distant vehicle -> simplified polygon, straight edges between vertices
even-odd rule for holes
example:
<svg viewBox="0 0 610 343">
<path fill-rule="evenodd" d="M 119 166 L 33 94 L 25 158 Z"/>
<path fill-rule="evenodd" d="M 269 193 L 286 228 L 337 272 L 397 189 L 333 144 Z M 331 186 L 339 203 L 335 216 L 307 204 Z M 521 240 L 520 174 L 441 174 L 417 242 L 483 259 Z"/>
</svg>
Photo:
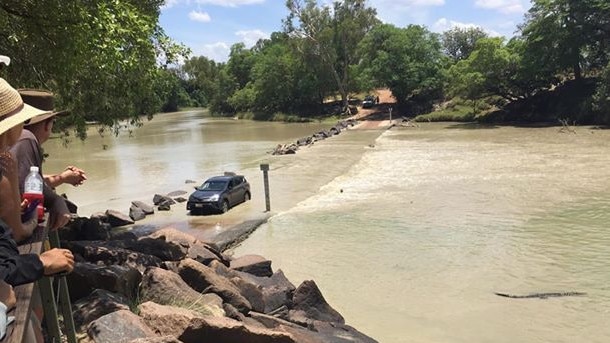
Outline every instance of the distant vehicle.
<svg viewBox="0 0 610 343">
<path fill-rule="evenodd" d="M 375 97 L 371 95 L 366 95 L 362 103 L 362 108 L 372 108 L 374 105 L 376 101 Z"/>
<path fill-rule="evenodd" d="M 209 211 L 223 213 L 227 212 L 230 208 L 240 203 L 245 202 L 251 199 L 250 186 L 244 176 L 238 175 L 225 175 L 223 176 L 217 176 L 207 179 L 200 187 L 195 187 L 196 191 L 191 194 L 186 205 L 186 209 L 191 211 L 191 213 Z"/>
</svg>

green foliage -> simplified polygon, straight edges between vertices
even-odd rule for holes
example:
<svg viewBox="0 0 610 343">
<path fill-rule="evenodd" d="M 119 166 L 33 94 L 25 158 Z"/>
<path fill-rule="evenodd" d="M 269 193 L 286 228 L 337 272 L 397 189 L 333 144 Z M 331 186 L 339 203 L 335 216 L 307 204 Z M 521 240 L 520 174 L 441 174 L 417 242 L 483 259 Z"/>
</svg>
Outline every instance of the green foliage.
<svg viewBox="0 0 610 343">
<path fill-rule="evenodd" d="M 561 73 L 571 72 L 574 78 L 578 79 L 585 73 L 599 69 L 606 65 L 610 56 L 610 3 L 605 0 L 534 0 L 523 27 L 523 36 L 525 40 L 524 62 L 531 65 L 530 70 L 536 72 L 549 80 L 556 74 Z"/>
<path fill-rule="evenodd" d="M 376 17 L 376 10 L 366 6 L 366 0 L 346 0 L 333 2 L 332 11 L 330 6 L 319 6 L 315 0 L 287 0 L 286 5 L 290 12 L 288 17 L 285 21 L 285 31 L 292 36 L 302 38 L 300 45 L 300 51 L 309 51 L 301 53 L 323 66 L 326 72 L 330 73 L 334 81 L 337 92 L 341 95 L 344 107 L 347 107 L 348 95 L 354 88 L 353 76 L 350 72 L 357 61 L 356 49 L 359 43 L 363 38 L 379 21 Z"/>
<path fill-rule="evenodd" d="M 606 67 L 600 77 L 595 95 L 593 97 L 593 108 L 597 115 L 601 118 L 602 122 L 606 124 L 610 124 L 610 62 Z"/>
<path fill-rule="evenodd" d="M 455 27 L 453 29 L 443 32 L 441 40 L 442 40 L 443 50 L 445 54 L 455 61 L 463 60 L 469 57 L 474 50 L 477 41 L 482 38 L 487 38 L 488 36 L 480 27 L 473 27 L 465 28 Z"/>
<path fill-rule="evenodd" d="M 48 89 L 58 94 L 58 106 L 72 110 L 68 122 L 74 125 L 80 138 L 85 138 L 85 121 L 96 121 L 109 126 L 126 117 L 137 123 L 141 114 L 151 115 L 160 109 L 168 94 L 158 94 L 159 77 L 163 77 L 158 68 L 159 62 L 163 65 L 175 62 L 178 57 L 187 54 L 186 49 L 171 42 L 158 25 L 159 8 L 162 0 L 139 0 L 123 1 L 115 0 L 93 1 L 77 0 L 73 1 L 51 0 L 3 0 L 0 4 L 0 51 L 14 59 L 6 76 L 12 84 L 18 87 L 35 87 Z"/>
<path fill-rule="evenodd" d="M 444 63 L 440 42 L 437 36 L 421 26 L 411 25 L 406 28 L 398 28 L 392 25 L 384 24 L 376 27 L 363 39 L 359 47 L 361 59 L 359 69 L 362 76 L 370 80 L 374 85 L 389 87 L 400 106 L 411 108 L 411 113 L 420 113 L 430 109 L 433 101 L 439 97 L 443 79 L 442 70 Z"/>
</svg>

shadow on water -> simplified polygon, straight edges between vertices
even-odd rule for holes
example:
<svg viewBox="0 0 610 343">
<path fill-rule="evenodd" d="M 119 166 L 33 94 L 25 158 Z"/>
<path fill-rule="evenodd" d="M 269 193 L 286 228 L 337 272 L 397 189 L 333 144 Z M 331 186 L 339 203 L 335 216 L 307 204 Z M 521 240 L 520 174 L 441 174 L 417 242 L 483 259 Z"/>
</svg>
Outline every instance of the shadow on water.
<svg viewBox="0 0 610 343">
<path fill-rule="evenodd" d="M 539 122 L 535 123 L 521 122 L 491 123 L 468 122 L 466 123 L 458 123 L 452 124 L 446 128 L 449 129 L 462 129 L 469 130 L 492 129 L 497 129 L 503 127 L 528 128 L 543 128 L 562 127 L 561 123 L 549 122 Z M 599 125 L 597 126 L 591 127 L 591 130 L 606 130 L 610 129 L 610 126 Z"/>
<path fill-rule="evenodd" d="M 497 129 L 501 127 L 493 124 L 489 124 L 473 122 L 469 122 L 467 123 L 463 123 L 453 124 L 447 127 L 447 129 L 460 129 L 471 130 L 490 129 Z"/>
</svg>

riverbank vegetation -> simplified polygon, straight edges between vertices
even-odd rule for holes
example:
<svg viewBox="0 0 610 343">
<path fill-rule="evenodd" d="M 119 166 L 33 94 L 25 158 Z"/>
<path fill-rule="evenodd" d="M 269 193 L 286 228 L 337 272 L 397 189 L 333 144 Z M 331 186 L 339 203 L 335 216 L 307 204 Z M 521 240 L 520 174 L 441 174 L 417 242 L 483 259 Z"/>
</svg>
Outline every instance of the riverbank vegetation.
<svg viewBox="0 0 610 343">
<path fill-rule="evenodd" d="M 181 107 L 207 107 L 212 114 L 267 120 L 299 121 L 327 116 L 353 114 L 353 94 L 365 94 L 377 88 L 389 88 L 397 102 L 394 113 L 407 117 L 423 116 L 417 120 L 544 121 L 568 120 L 579 123 L 609 124 L 610 117 L 610 2 L 599 0 L 534 0 L 515 37 L 494 37 L 478 27 L 456 27 L 439 35 L 420 25 L 401 27 L 382 23 L 365 0 L 345 0 L 322 6 L 314 0 L 286 0 L 287 13 L 282 29 L 248 48 L 242 43 L 232 45 L 227 62 L 217 62 L 202 56 L 189 57 L 188 48 L 169 40 L 158 23 L 161 0 L 117 1 L 8 0 L 0 3 L 0 51 L 13 59 L 11 66 L 2 71 L 2 76 L 18 87 L 38 87 L 50 89 L 59 95 L 59 107 L 71 109 L 71 115 L 67 120 L 84 137 L 86 122 L 93 121 L 112 126 L 120 120 L 129 119 L 136 125 L 140 116 L 162 111 L 174 111 Z"/>
</svg>

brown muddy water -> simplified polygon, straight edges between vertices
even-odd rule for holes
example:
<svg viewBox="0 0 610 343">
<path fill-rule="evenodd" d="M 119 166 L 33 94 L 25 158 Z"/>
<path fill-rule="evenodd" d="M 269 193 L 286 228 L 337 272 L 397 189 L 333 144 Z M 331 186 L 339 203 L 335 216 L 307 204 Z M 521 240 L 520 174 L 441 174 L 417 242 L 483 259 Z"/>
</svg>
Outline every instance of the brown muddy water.
<svg viewBox="0 0 610 343">
<path fill-rule="evenodd" d="M 74 142 L 67 151 L 55 140 L 47 143 L 47 173 L 72 163 L 87 170 L 90 181 L 78 188 L 61 186 L 81 207 L 81 215 L 111 208 L 128 210 L 130 200 L 151 200 L 153 194 L 193 188 L 183 182 L 188 178 L 197 181 L 229 169 L 245 174 L 252 184 L 254 201 L 238 206 L 223 216 L 194 217 L 178 206 L 168 213 L 158 213 L 146 221 L 170 223 L 202 237 L 244 217 L 260 215 L 264 208 L 259 163 L 271 164 L 272 211 L 275 216 L 232 253 L 237 255 L 254 253 L 266 256 L 296 284 L 305 279 L 315 279 L 329 303 L 345 316 L 347 323 L 382 342 L 610 342 L 610 136 L 610 131 L 581 127 L 574 133 L 560 133 L 558 128 L 526 128 L 439 124 L 424 124 L 419 127 L 386 131 L 348 131 L 291 156 L 274 157 L 265 153 L 276 146 L 329 126 L 320 124 L 283 124 L 207 119 L 194 112 L 160 116 L 134 132 L 133 137 L 92 137 L 84 143 Z M 495 296 L 494 292 L 523 295 L 532 293 L 582 291 L 586 296 L 539 299 L 512 299 Z"/>
</svg>

